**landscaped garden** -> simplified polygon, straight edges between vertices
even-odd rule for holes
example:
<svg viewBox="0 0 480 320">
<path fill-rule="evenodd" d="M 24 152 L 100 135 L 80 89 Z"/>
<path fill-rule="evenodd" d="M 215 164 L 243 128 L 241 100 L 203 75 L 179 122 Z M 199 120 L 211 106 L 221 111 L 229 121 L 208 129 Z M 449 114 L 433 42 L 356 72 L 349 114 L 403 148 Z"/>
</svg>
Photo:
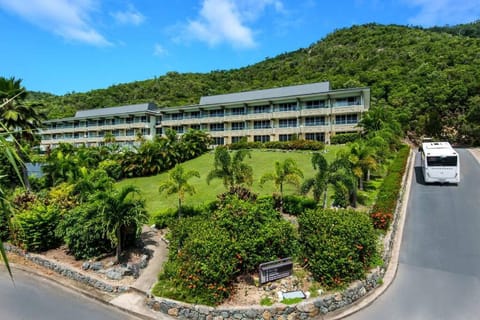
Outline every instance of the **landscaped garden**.
<svg viewBox="0 0 480 320">
<path fill-rule="evenodd" d="M 239 283 L 243 281 L 258 288 L 258 264 L 289 256 L 293 261 L 297 282 L 310 282 L 306 290 L 335 290 L 363 277 L 372 266 L 381 264 L 378 241 L 391 222 L 408 149 L 400 143 L 400 128 L 384 112 L 370 112 L 362 120 L 363 134 L 336 135 L 331 141 L 342 144 L 329 146 L 300 140 L 265 143 L 246 143 L 209 149 L 210 139 L 206 133 L 192 130 L 180 136 L 169 130 L 164 136 L 147 142 L 138 135 L 138 146 L 132 149 L 120 149 L 111 136 L 105 138 L 106 145 L 99 147 L 72 146 L 66 143 L 35 158 L 44 165 L 45 177 L 24 179 L 24 165 L 11 166 L 27 154 L 17 151 L 13 143 L 1 140 L 6 152 L 0 158 L 0 164 L 6 174 L 0 190 L 8 191 L 1 197 L 0 236 L 24 250 L 42 252 L 61 247 L 75 259 L 90 260 L 111 255 L 116 263 L 125 261 L 125 249 L 136 245 L 142 225 L 149 223 L 167 231 L 166 239 L 170 242 L 169 256 L 153 292 L 158 295 L 182 301 L 212 305 L 222 304 L 238 295 Z M 257 303 L 275 303 L 274 295 L 260 296 Z"/>
</svg>

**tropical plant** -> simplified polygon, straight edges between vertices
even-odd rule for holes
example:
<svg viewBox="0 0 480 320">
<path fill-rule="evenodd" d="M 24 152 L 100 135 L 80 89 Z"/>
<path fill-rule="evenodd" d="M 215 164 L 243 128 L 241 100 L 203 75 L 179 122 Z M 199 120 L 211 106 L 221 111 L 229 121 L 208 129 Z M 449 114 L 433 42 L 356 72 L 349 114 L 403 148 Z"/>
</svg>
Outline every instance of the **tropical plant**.
<svg viewBox="0 0 480 320">
<path fill-rule="evenodd" d="M 191 195 L 195 193 L 195 188 L 187 182 L 188 180 L 194 177 L 200 178 L 200 175 L 198 171 L 194 170 L 185 171 L 184 167 L 180 165 L 176 165 L 169 173 L 169 180 L 162 182 L 159 186 L 159 192 L 161 193 L 165 192 L 167 195 L 176 194 L 178 195 L 178 217 L 181 218 L 181 213 L 182 203 L 185 198 L 185 194 L 187 193 Z"/>
<path fill-rule="evenodd" d="M 144 201 L 135 197 L 139 192 L 137 188 L 133 186 L 126 186 L 118 191 L 113 189 L 99 192 L 93 196 L 94 201 L 99 201 L 99 207 L 103 222 L 103 224 L 106 235 L 116 247 L 116 262 L 120 261 L 120 257 L 123 246 L 126 242 L 126 235 L 132 229 L 137 236 L 148 219 L 148 215 L 145 209 Z"/>
<path fill-rule="evenodd" d="M 21 147 L 22 144 L 31 145 L 39 141 L 36 136 L 38 130 L 42 125 L 42 121 L 45 117 L 40 111 L 38 105 L 28 104 L 23 101 L 26 95 L 26 90 L 21 84 L 22 79 L 8 78 L 0 77 L 0 128 L 0 132 L 9 132 L 14 136 L 17 143 L 15 142 L 16 152 L 22 161 L 19 164 L 22 174 L 22 180 L 27 190 L 31 190 L 26 167 L 25 162 L 27 155 L 23 147 Z"/>
<path fill-rule="evenodd" d="M 214 162 L 214 169 L 210 171 L 207 177 L 207 182 L 208 184 L 214 179 L 218 178 L 223 180 L 224 188 L 232 188 L 243 184 L 250 186 L 253 182 L 253 171 L 252 167 L 244 162 L 246 156 L 251 157 L 249 150 L 239 150 L 231 154 L 226 146 L 220 146 L 215 149 Z"/>
<path fill-rule="evenodd" d="M 328 164 L 325 158 L 322 154 L 318 153 L 313 153 L 311 161 L 314 169 L 317 170 L 313 178 L 306 179 L 302 185 L 301 190 L 302 194 L 307 194 L 312 189 L 314 200 L 318 203 L 322 195 L 324 195 L 324 206 L 325 208 L 327 190 L 329 179 L 329 175 Z"/>
<path fill-rule="evenodd" d="M 267 173 L 262 176 L 260 180 L 260 185 L 264 185 L 268 181 L 272 181 L 279 192 L 280 196 L 280 211 L 283 212 L 283 196 L 284 184 L 290 184 L 296 186 L 300 186 L 300 179 L 303 178 L 303 172 L 299 168 L 294 160 L 290 158 L 286 158 L 283 162 L 275 161 L 275 172 Z"/>
<path fill-rule="evenodd" d="M 369 217 L 366 213 L 348 209 L 335 210 L 331 209 L 319 209 L 307 211 L 298 218 L 302 253 L 307 269 L 312 272 L 313 278 L 328 288 L 341 286 L 354 280 L 361 279 L 364 275 L 376 253 L 376 242 L 377 236 Z"/>
</svg>

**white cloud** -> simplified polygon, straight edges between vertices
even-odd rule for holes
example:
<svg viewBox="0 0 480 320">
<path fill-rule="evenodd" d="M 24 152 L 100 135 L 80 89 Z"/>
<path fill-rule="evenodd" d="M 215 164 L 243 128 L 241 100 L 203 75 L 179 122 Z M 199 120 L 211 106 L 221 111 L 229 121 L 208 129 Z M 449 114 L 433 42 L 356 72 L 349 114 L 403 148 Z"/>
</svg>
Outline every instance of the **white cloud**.
<svg viewBox="0 0 480 320">
<path fill-rule="evenodd" d="M 120 11 L 112 12 L 111 14 L 118 23 L 122 24 L 126 24 L 139 25 L 143 23 L 145 19 L 145 17 L 136 9 L 131 5 L 129 5 L 128 9 L 124 11 Z"/>
<path fill-rule="evenodd" d="M 462 23 L 472 22 L 480 17 L 480 4 L 478 0 L 403 0 L 403 2 L 410 6 L 419 8 L 420 10 L 418 14 L 408 20 L 413 25 L 429 26 L 450 24 L 450 25 Z"/>
<path fill-rule="evenodd" d="M 93 0 L 24 0 L 20 1 L 4 0 L 0 0 L 0 8 L 18 15 L 31 23 L 49 31 L 55 33 L 68 40 L 76 41 L 98 46 L 107 46 L 112 44 L 106 39 L 91 25 L 90 16 L 97 8 L 97 2 Z"/>
<path fill-rule="evenodd" d="M 168 54 L 168 51 L 161 45 L 157 43 L 157 44 L 154 45 L 154 53 L 152 53 L 156 56 L 164 56 Z"/>
<path fill-rule="evenodd" d="M 257 20 L 268 6 L 272 6 L 277 12 L 283 12 L 284 10 L 282 1 L 276 0 L 245 0 L 241 1 L 225 0 L 203 0 L 201 9 L 198 18 L 187 23 L 186 32 L 189 37 L 205 42 L 212 46 L 225 42 L 235 47 L 244 48 L 256 47 L 254 36 L 255 31 L 246 24 Z"/>
</svg>

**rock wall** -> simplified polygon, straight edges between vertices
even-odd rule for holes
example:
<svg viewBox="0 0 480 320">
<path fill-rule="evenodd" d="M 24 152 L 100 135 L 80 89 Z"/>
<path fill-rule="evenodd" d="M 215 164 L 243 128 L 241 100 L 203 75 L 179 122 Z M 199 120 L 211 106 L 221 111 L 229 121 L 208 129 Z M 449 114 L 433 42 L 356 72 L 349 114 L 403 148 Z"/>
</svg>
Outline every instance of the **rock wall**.
<svg viewBox="0 0 480 320">
<path fill-rule="evenodd" d="M 72 269 L 66 266 L 50 260 L 43 257 L 39 255 L 31 253 L 27 253 L 20 249 L 10 244 L 6 243 L 4 246 L 7 251 L 14 253 L 40 266 L 44 267 L 53 271 L 63 276 L 95 288 L 102 291 L 112 293 L 120 293 L 128 291 L 130 288 L 127 286 L 119 286 L 110 284 L 99 279 L 95 278 L 83 273 Z"/>
</svg>

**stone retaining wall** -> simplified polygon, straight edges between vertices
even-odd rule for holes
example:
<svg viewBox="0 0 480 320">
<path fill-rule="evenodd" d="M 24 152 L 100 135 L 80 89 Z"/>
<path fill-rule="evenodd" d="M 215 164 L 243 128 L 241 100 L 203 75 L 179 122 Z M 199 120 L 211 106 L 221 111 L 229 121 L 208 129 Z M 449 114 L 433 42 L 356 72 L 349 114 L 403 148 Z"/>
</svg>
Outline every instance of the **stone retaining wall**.
<svg viewBox="0 0 480 320">
<path fill-rule="evenodd" d="M 65 277 L 79 282 L 95 288 L 102 291 L 112 293 L 120 293 L 128 291 L 130 288 L 127 286 L 121 286 L 113 285 L 98 279 L 90 276 L 86 274 L 72 269 L 66 266 L 45 258 L 39 255 L 31 253 L 27 253 L 20 249 L 10 244 L 6 243 L 4 246 L 6 251 L 14 253 L 40 266 L 44 267 L 53 271 Z"/>
<path fill-rule="evenodd" d="M 356 301 L 383 283 L 383 277 L 390 262 L 393 246 L 399 223 L 401 210 L 405 204 L 403 202 L 403 197 L 406 190 L 406 181 L 413 162 L 413 154 L 410 150 L 410 153 L 402 183 L 392 225 L 384 238 L 384 252 L 382 257 L 384 262 L 383 267 L 378 267 L 371 271 L 364 280 L 354 282 L 348 288 L 341 292 L 321 296 L 316 298 L 312 298 L 297 304 L 288 306 L 283 304 L 278 303 L 273 306 L 268 307 L 258 306 L 224 308 L 216 308 L 189 304 L 163 298 L 155 297 L 147 297 L 146 302 L 147 306 L 155 311 L 161 312 L 180 319 L 206 320 L 241 319 L 263 319 L 267 320 L 274 319 L 296 319 L 305 320 L 316 316 L 320 314 L 325 314 L 347 306 Z"/>
</svg>

